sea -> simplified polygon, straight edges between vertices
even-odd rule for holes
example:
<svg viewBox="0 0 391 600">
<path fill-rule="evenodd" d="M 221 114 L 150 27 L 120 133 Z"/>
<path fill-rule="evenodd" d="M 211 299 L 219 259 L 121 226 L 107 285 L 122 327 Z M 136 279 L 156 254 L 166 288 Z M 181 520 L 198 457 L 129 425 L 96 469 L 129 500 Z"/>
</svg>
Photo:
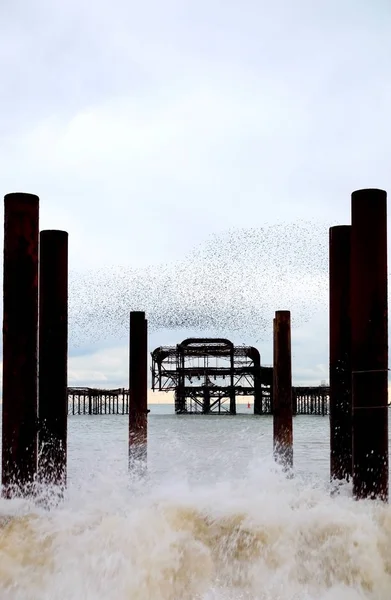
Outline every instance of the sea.
<svg viewBox="0 0 391 600">
<path fill-rule="evenodd" d="M 42 497 L 34 500 L 0 500 L 0 600 L 391 600 L 391 508 L 378 502 L 353 500 L 349 483 L 333 494 L 329 483 L 329 418 L 317 416 L 299 416 L 294 419 L 294 470 L 289 475 L 274 463 L 272 452 L 272 417 L 254 416 L 245 404 L 236 416 L 174 415 L 173 405 L 150 405 L 148 429 L 148 461 L 146 470 L 135 464 L 128 470 L 127 446 L 128 418 L 122 415 L 70 416 L 68 423 L 68 487 L 61 501 L 52 489 L 41 490 Z"/>
</svg>

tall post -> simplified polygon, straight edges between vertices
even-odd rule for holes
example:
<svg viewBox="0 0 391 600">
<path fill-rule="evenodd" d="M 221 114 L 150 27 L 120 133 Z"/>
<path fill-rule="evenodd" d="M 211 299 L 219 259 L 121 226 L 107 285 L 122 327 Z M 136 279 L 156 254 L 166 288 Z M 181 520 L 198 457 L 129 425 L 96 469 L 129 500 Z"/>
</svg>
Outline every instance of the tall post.
<svg viewBox="0 0 391 600">
<path fill-rule="evenodd" d="M 253 360 L 254 376 L 253 374 L 254 388 L 254 414 L 258 415 L 262 414 L 262 383 L 261 358 L 258 350 L 252 347 L 249 357 Z"/>
<path fill-rule="evenodd" d="M 329 233 L 329 354 L 330 400 L 330 476 L 332 480 L 349 480 L 352 475 L 352 403 L 351 380 L 351 330 L 350 307 L 350 268 L 351 246 L 351 226 L 336 226 L 330 228 Z"/>
<path fill-rule="evenodd" d="M 15 494 L 26 494 L 30 492 L 36 476 L 37 460 L 37 355 L 38 301 L 38 246 L 39 224 L 39 199 L 36 195 L 21 193 L 12 193 L 4 197 L 4 259 L 3 282 L 3 371 L 2 394 L 3 398 L 2 425 L 2 475 L 3 495 L 8 498 Z"/>
<path fill-rule="evenodd" d="M 146 461 L 147 452 L 147 374 L 148 370 L 147 323 L 144 312 L 138 311 L 132 311 L 130 314 L 130 335 L 129 358 L 129 459 Z"/>
<path fill-rule="evenodd" d="M 177 345 L 178 355 L 178 381 L 175 393 L 175 412 L 178 414 L 182 414 L 187 412 L 187 404 L 184 392 L 184 386 L 185 388 L 184 379 L 185 357 L 185 347 L 181 344 Z M 161 370 L 160 372 L 160 387 L 161 385 Z M 161 367 L 158 368 L 161 369 Z"/>
<path fill-rule="evenodd" d="M 230 388 L 229 392 L 230 402 L 230 415 L 236 415 L 237 411 L 236 406 L 236 391 L 234 383 L 235 358 L 234 353 L 234 348 L 235 347 L 231 346 L 230 353 Z"/>
<path fill-rule="evenodd" d="M 277 311 L 273 322 L 274 328 L 274 332 L 273 336 L 274 342 L 273 357 L 274 355 L 273 376 L 273 419 L 274 451 L 276 460 L 288 468 L 293 467 L 293 433 L 292 410 L 292 386 L 291 363 L 291 322 L 290 311 Z"/>
<path fill-rule="evenodd" d="M 351 245 L 351 314 L 352 336 L 352 388 L 353 410 L 353 492 L 356 498 L 376 498 L 387 501 L 388 497 L 388 315 L 387 288 L 387 196 L 385 191 L 376 189 L 364 189 L 353 192 L 351 198 L 352 220 Z"/>
<path fill-rule="evenodd" d="M 274 421 L 274 407 L 276 384 L 276 352 L 277 348 L 276 335 L 276 318 L 273 318 L 273 370 L 272 377 L 271 396 L 270 401 L 271 399 L 271 412 L 273 416 L 273 423 Z M 273 427 L 274 429 L 274 424 Z"/>
<path fill-rule="evenodd" d="M 40 425 L 38 462 L 39 478 L 42 483 L 58 485 L 62 487 L 66 486 L 67 455 L 67 366 L 68 344 L 68 235 L 67 231 L 45 230 L 40 232 L 39 295 L 39 361 L 38 408 Z"/>
</svg>

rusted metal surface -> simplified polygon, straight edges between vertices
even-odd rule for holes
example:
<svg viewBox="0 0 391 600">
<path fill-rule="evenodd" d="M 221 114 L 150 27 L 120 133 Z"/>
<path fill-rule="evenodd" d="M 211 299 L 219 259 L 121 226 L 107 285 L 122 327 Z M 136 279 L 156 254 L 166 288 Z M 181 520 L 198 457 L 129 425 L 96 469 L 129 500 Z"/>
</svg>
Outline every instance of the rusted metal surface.
<svg viewBox="0 0 391 600">
<path fill-rule="evenodd" d="M 276 460 L 288 468 L 292 467 L 293 463 L 293 437 L 292 408 L 292 377 L 291 354 L 291 324 L 290 311 L 276 311 L 273 323 L 273 337 L 274 345 L 273 350 L 274 364 L 273 368 L 274 372 L 273 387 L 273 429 L 274 451 Z"/>
<path fill-rule="evenodd" d="M 271 413 L 270 396 L 272 372 L 272 367 L 261 367 L 259 350 L 250 346 L 235 346 L 230 340 L 223 338 L 187 338 L 172 348 L 168 346 L 157 348 L 152 352 L 152 390 L 175 391 L 175 410 L 177 414 L 236 414 L 236 396 L 254 396 L 254 414 Z"/>
<path fill-rule="evenodd" d="M 354 191 L 352 196 L 351 271 L 352 374 L 353 424 L 353 492 L 356 498 L 375 498 L 388 500 L 388 341 L 387 266 L 387 201 L 386 192 L 382 190 L 370 189 Z"/>
<path fill-rule="evenodd" d="M 331 479 L 348 480 L 352 477 L 352 438 L 351 339 L 350 290 L 351 226 L 336 226 L 329 229 L 329 352 L 330 360 L 329 364 L 330 374 L 330 475 Z"/>
<path fill-rule="evenodd" d="M 275 391 L 276 389 L 276 375 L 277 371 L 276 367 L 277 347 L 277 336 L 276 323 L 276 319 L 274 316 L 273 321 L 273 363 L 272 379 L 271 394 L 271 399 L 272 413 L 274 414 Z"/>
<path fill-rule="evenodd" d="M 8 497 L 14 494 L 28 494 L 36 476 L 37 460 L 37 347 L 38 305 L 38 246 L 39 224 L 39 198 L 33 194 L 15 193 L 4 196 L 4 260 L 3 283 L 3 388 L 2 439 L 2 474 L 3 496 Z"/>
<path fill-rule="evenodd" d="M 147 393 L 148 385 L 147 381 L 148 365 L 147 322 L 145 318 L 145 313 L 140 311 L 134 311 L 130 313 L 130 333 L 129 356 L 129 459 L 145 460 L 147 449 L 147 416 L 148 410 L 147 403 Z"/>
<path fill-rule="evenodd" d="M 68 404 L 67 381 L 68 329 L 68 232 L 56 230 L 45 230 L 40 233 L 39 306 L 39 368 L 38 407 L 40 428 L 39 433 L 39 446 L 38 462 L 39 478 L 41 482 L 65 486 L 67 466 L 67 418 Z"/>
</svg>

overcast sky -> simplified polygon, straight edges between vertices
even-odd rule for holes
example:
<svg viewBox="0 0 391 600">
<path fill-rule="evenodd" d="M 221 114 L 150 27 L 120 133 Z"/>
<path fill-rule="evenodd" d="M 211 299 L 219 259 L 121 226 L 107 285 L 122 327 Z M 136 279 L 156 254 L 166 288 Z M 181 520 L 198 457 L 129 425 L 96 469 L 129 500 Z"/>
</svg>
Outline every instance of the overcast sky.
<svg viewBox="0 0 391 600">
<path fill-rule="evenodd" d="M 273 312 L 280 309 L 292 310 L 293 375 L 295 384 L 317 384 L 328 377 L 327 243 L 329 225 L 350 223 L 350 193 L 361 187 L 379 187 L 390 191 L 391 99 L 391 5 L 389 0 L 241 0 L 186 0 L 104 1 L 3 0 L 0 9 L 0 179 L 3 193 L 28 190 L 41 198 L 41 228 L 67 229 L 70 237 L 70 385 L 126 386 L 128 318 L 129 309 L 145 309 L 151 323 L 150 348 L 177 342 L 190 335 L 220 335 L 259 347 L 264 364 L 272 363 L 271 335 Z"/>
</svg>

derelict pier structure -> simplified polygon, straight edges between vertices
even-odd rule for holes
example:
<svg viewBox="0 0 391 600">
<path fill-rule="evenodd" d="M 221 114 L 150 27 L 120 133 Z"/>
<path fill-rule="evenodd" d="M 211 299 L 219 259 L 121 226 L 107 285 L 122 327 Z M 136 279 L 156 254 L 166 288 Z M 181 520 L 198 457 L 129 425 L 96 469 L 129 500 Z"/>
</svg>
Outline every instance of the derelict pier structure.
<svg viewBox="0 0 391 600">
<path fill-rule="evenodd" d="M 172 347 L 159 347 L 152 352 L 152 389 L 162 391 L 175 391 L 175 413 L 180 414 L 199 413 L 236 414 L 236 397 L 241 396 L 252 396 L 254 400 L 254 414 L 271 413 L 272 376 L 273 372 L 272 367 L 261 366 L 259 350 L 250 346 L 234 346 L 230 340 L 223 338 L 189 338 Z"/>
</svg>

